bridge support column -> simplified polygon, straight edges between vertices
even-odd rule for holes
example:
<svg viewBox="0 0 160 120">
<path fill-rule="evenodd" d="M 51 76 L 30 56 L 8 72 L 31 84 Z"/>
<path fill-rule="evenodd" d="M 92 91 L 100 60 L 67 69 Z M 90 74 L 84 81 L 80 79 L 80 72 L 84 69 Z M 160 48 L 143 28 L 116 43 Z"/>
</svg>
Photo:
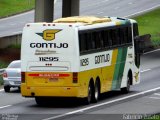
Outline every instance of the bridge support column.
<svg viewBox="0 0 160 120">
<path fill-rule="evenodd" d="M 36 0 L 35 3 L 36 1 L 35 6 L 35 22 L 52 22 L 53 20 L 53 18 L 54 14 L 53 16 L 54 10 L 54 0 Z M 68 0 L 64 0 L 66 1 Z"/>
<path fill-rule="evenodd" d="M 76 16 L 79 16 L 79 10 L 80 6 L 79 8 L 80 4 L 80 0 L 63 0 L 62 7 L 62 17 Z"/>
</svg>

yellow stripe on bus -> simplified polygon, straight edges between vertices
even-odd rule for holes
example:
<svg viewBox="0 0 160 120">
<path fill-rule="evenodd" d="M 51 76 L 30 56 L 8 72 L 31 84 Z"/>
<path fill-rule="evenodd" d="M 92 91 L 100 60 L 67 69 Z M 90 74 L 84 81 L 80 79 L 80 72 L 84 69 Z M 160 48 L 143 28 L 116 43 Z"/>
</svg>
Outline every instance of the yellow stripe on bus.
<svg viewBox="0 0 160 120">
<path fill-rule="evenodd" d="M 103 71 L 102 76 L 103 74 L 103 78 L 105 81 L 105 83 L 101 85 L 103 85 L 104 86 L 101 87 L 105 89 L 102 89 L 102 92 L 110 91 L 112 87 L 112 83 L 114 76 L 115 67 L 117 58 L 118 54 L 117 56 L 118 52 L 118 49 L 115 49 L 114 51 L 113 49 L 112 58 L 111 66 L 106 66 L 108 67 L 103 68 L 102 73 Z"/>
</svg>

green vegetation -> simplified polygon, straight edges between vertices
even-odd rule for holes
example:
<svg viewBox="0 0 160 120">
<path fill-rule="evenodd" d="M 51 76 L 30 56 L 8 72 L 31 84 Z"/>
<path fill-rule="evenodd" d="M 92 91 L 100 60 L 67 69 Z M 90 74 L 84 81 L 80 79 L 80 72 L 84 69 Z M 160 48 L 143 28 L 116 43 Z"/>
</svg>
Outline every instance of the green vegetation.
<svg viewBox="0 0 160 120">
<path fill-rule="evenodd" d="M 13 45 L 9 45 L 8 48 L 12 48 L 19 49 L 21 48 L 21 45 L 19 44 L 11 44 Z"/>
<path fill-rule="evenodd" d="M 4 61 L 1 61 L 0 59 L 0 69 L 5 68 L 7 67 L 9 63 Z"/>
<path fill-rule="evenodd" d="M 7 67 L 9 63 L 1 61 L 0 62 L 0 69 L 5 68 Z M 0 76 L 0 86 L 3 85 L 3 79 L 1 75 Z"/>
<path fill-rule="evenodd" d="M 0 86 L 3 85 L 3 79 L 1 75 L 0 76 Z"/>
<path fill-rule="evenodd" d="M 137 20 L 137 21 L 139 25 L 139 27 L 140 35 L 147 34 L 151 34 L 152 38 L 151 37 L 153 45 L 156 47 L 160 46 L 160 21 L 159 23 L 160 19 L 160 8 L 159 8 L 155 10 L 140 16 L 133 18 L 133 19 Z"/>
<path fill-rule="evenodd" d="M 33 9 L 34 8 L 35 0 L 0 0 L 0 17 L 4 17 L 12 15 L 23 12 L 29 10 Z"/>
</svg>

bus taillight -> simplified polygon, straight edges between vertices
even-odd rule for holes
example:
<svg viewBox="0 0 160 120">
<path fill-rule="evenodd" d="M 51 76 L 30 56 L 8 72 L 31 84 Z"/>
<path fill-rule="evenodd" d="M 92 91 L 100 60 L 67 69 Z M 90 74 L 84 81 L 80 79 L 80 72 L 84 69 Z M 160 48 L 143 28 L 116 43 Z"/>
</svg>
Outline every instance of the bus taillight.
<svg viewBox="0 0 160 120">
<path fill-rule="evenodd" d="M 21 82 L 24 83 L 25 83 L 25 72 L 21 72 Z"/>
<path fill-rule="evenodd" d="M 73 83 L 78 83 L 78 74 L 79 73 L 75 72 L 73 74 Z"/>
</svg>

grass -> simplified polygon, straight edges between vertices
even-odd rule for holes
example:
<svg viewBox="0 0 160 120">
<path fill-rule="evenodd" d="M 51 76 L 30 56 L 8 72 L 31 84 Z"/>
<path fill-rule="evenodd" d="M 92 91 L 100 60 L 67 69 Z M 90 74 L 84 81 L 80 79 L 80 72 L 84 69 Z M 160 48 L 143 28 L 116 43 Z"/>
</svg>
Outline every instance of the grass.
<svg viewBox="0 0 160 120">
<path fill-rule="evenodd" d="M 19 44 L 12 44 L 7 47 L 10 48 L 21 49 L 21 45 Z"/>
<path fill-rule="evenodd" d="M 35 5 L 35 0 L 0 0 L 0 17 L 4 17 L 12 15 L 23 12 L 29 10 L 33 9 Z"/>
<path fill-rule="evenodd" d="M 155 10 L 140 16 L 133 18 L 134 19 L 138 22 L 139 26 L 140 35 L 146 34 L 150 33 L 148 34 L 151 34 L 152 37 L 151 37 L 153 45 L 156 47 L 160 46 L 160 21 L 159 23 L 160 19 L 160 8 L 159 8 Z"/>
</svg>

